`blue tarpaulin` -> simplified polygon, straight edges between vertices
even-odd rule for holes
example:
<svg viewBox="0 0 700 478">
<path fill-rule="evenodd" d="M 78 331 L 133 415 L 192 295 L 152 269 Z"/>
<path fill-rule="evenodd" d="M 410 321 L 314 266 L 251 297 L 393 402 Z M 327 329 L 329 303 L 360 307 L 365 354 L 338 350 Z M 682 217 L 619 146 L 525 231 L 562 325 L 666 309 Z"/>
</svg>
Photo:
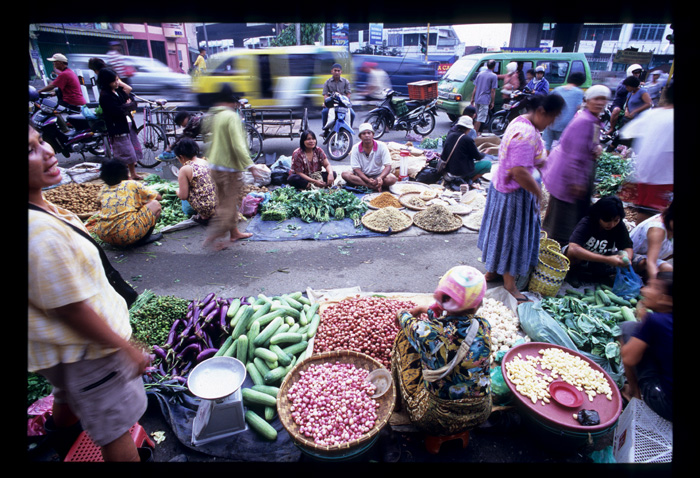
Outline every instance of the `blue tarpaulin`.
<svg viewBox="0 0 700 478">
<path fill-rule="evenodd" d="M 370 231 L 363 226 L 355 227 L 353 220 L 348 218 L 323 222 L 312 222 L 308 223 L 298 218 L 293 218 L 282 221 L 263 221 L 259 214 L 250 219 L 245 231 L 254 234 L 248 240 L 254 241 L 276 241 L 309 239 L 314 240 L 325 240 L 377 236 L 383 236 L 388 235 Z"/>
</svg>

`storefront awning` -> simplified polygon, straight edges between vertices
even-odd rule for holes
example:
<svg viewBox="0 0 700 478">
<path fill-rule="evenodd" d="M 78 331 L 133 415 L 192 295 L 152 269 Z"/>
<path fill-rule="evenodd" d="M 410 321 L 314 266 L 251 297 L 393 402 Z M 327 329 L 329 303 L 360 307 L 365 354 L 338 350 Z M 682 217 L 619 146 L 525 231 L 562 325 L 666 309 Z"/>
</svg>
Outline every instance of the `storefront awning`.
<svg viewBox="0 0 700 478">
<path fill-rule="evenodd" d="M 62 26 L 54 24 L 50 25 L 36 24 L 32 26 L 34 31 L 56 33 L 74 35 L 121 39 L 134 39 L 131 34 L 112 31 L 92 29 L 86 29 L 69 26 Z"/>
</svg>

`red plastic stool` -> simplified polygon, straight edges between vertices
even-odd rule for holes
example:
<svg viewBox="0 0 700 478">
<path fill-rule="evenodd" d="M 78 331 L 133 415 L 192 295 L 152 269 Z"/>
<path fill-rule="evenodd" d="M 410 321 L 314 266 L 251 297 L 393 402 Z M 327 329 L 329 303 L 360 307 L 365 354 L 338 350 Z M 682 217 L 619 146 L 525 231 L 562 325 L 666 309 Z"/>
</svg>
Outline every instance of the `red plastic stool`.
<svg viewBox="0 0 700 478">
<path fill-rule="evenodd" d="M 458 433 L 451 435 L 437 436 L 427 435 L 425 437 L 425 446 L 427 451 L 432 454 L 438 454 L 443 443 L 454 440 L 458 439 L 462 441 L 462 447 L 463 449 L 467 447 L 469 442 L 469 432 L 467 429 L 466 431 Z"/>
<path fill-rule="evenodd" d="M 69 451 L 64 460 L 66 462 L 102 462 L 103 459 L 100 447 L 95 444 L 85 430 L 78 437 L 78 438 Z M 155 444 L 140 425 L 137 422 L 129 431 L 137 447 L 141 447 L 145 444 L 151 448 L 155 448 Z"/>
</svg>

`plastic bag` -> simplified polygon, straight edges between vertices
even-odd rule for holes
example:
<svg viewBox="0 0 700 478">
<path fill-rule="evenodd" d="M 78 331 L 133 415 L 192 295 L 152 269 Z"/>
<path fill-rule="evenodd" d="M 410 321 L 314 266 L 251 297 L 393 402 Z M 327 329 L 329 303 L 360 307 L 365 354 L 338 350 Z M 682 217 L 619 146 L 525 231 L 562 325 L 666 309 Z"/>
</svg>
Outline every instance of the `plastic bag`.
<svg viewBox="0 0 700 478">
<path fill-rule="evenodd" d="M 428 165 L 416 174 L 415 181 L 420 182 L 426 184 L 435 184 L 443 176 L 437 169 L 429 166 Z"/>
<path fill-rule="evenodd" d="M 635 272 L 631 266 L 626 267 L 618 267 L 617 270 L 613 286 L 612 292 L 618 296 L 627 299 L 635 297 L 639 295 L 643 282 L 640 276 Z"/>
<path fill-rule="evenodd" d="M 247 217 L 252 217 L 256 215 L 260 204 L 265 198 L 257 197 L 251 194 L 249 194 L 244 197 L 240 210 L 240 213 Z"/>
<path fill-rule="evenodd" d="M 266 165 L 260 164 L 255 164 L 249 168 L 249 170 L 253 177 L 255 186 L 265 186 L 270 184 L 271 180 L 271 171 Z"/>
<path fill-rule="evenodd" d="M 500 366 L 496 366 L 491 369 L 490 375 L 491 381 L 491 391 L 493 403 L 496 405 L 506 405 L 512 400 L 512 393 L 506 383 L 502 373 L 502 369 Z"/>
</svg>

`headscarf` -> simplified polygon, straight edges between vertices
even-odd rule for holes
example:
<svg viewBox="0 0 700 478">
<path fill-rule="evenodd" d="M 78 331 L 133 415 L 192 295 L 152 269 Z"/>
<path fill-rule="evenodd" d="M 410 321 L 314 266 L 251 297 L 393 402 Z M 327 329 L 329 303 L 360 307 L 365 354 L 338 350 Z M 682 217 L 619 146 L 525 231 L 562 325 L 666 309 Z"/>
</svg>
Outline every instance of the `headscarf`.
<svg viewBox="0 0 700 478">
<path fill-rule="evenodd" d="M 605 96 L 609 100 L 611 96 L 611 92 L 609 88 L 603 85 L 597 84 L 599 85 L 594 85 L 587 89 L 584 95 L 584 99 L 587 100 L 594 98 Z"/>
<path fill-rule="evenodd" d="M 453 313 L 475 308 L 481 303 L 487 288 L 485 279 L 483 274 L 472 266 L 457 266 L 450 269 L 441 279 L 434 293 L 434 297 L 437 302 L 445 311 Z"/>
</svg>

